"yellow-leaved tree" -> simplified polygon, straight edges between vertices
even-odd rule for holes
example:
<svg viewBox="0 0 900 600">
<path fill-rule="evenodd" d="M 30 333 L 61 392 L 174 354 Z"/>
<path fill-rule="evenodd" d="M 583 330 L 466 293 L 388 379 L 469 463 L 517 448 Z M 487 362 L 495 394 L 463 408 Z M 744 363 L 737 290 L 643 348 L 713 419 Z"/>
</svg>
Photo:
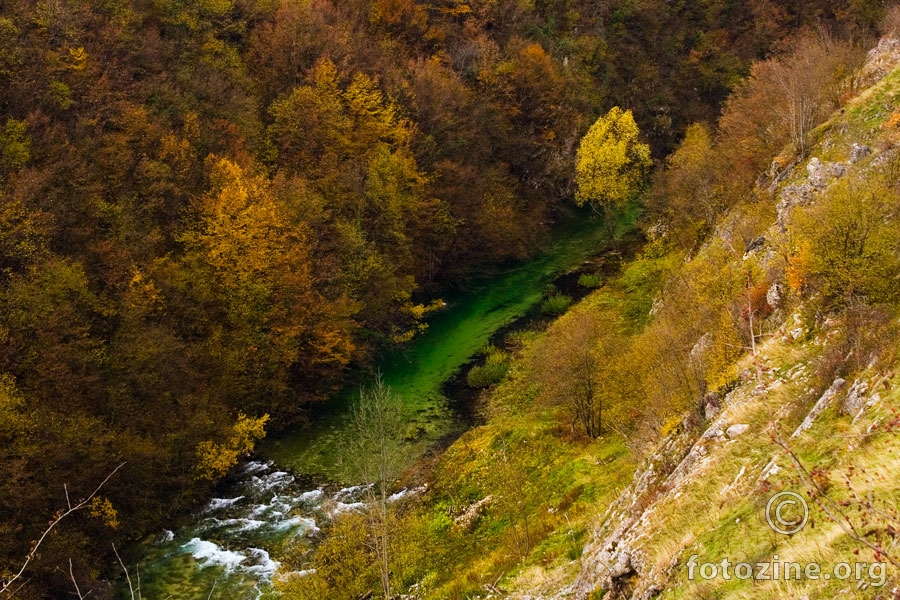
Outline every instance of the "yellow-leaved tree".
<svg viewBox="0 0 900 600">
<path fill-rule="evenodd" d="M 197 287 L 208 285 L 210 310 L 215 311 L 206 334 L 221 376 L 221 393 L 230 405 L 258 414 L 269 413 L 284 417 L 305 401 L 320 399 L 309 394 L 308 389 L 327 390 L 327 385 L 347 363 L 354 347 L 349 335 L 351 305 L 342 297 L 328 297 L 320 291 L 306 225 L 293 219 L 284 200 L 278 196 L 264 177 L 227 159 L 214 157 L 209 159 L 210 192 L 198 202 L 196 225 L 180 237 L 189 250 L 187 259 L 206 279 L 195 278 Z M 312 377 L 319 387 L 295 385 Z"/>
<path fill-rule="evenodd" d="M 687 249 L 704 240 L 715 225 L 718 217 L 728 205 L 719 156 L 714 144 L 712 132 L 705 124 L 695 123 L 687 128 L 684 139 L 677 149 L 666 160 L 666 169 L 655 186 L 658 211 L 668 225 L 676 243 Z"/>
<path fill-rule="evenodd" d="M 236 464 L 241 457 L 250 453 L 255 446 L 255 442 L 265 437 L 265 426 L 269 418 L 268 413 L 257 418 L 248 417 L 242 413 L 238 413 L 237 418 L 226 440 L 222 443 L 210 441 L 203 441 L 198 444 L 196 450 L 197 457 L 196 476 L 201 479 L 216 480 L 224 476 L 232 466 Z"/>
<path fill-rule="evenodd" d="M 581 141 L 576 156 L 576 202 L 580 207 L 587 203 L 598 212 L 602 211 L 610 236 L 614 235 L 614 215 L 637 196 L 643 186 L 649 169 L 652 165 L 649 146 L 639 141 L 639 131 L 630 110 L 624 111 L 618 107 L 613 107 L 608 113 L 595 122 Z"/>
<path fill-rule="evenodd" d="M 894 303 L 900 300 L 900 220 L 897 214 L 897 184 L 871 176 L 866 179 L 844 179 L 836 183 L 814 205 L 798 210 L 790 226 L 788 277 L 791 285 L 806 296 L 821 295 L 820 301 L 830 308 L 844 308 L 856 305 Z"/>
<path fill-rule="evenodd" d="M 417 287 L 416 275 L 425 271 L 422 249 L 413 244 L 436 211 L 442 210 L 442 202 L 428 196 L 428 178 L 420 171 L 409 145 L 415 131 L 411 123 L 401 116 L 397 103 L 382 92 L 376 80 L 357 72 L 348 83 L 331 60 L 321 59 L 311 73 L 311 85 L 300 86 L 275 101 L 269 110 L 274 122 L 269 128 L 269 141 L 282 173 L 301 178 L 329 207 L 310 223 L 320 248 L 330 248 L 339 261 L 328 273 L 349 296 L 359 301 L 358 322 L 385 341 L 400 343 L 407 341 L 426 327 L 420 318 L 430 309 L 427 305 L 414 303 L 412 297 Z"/>
</svg>

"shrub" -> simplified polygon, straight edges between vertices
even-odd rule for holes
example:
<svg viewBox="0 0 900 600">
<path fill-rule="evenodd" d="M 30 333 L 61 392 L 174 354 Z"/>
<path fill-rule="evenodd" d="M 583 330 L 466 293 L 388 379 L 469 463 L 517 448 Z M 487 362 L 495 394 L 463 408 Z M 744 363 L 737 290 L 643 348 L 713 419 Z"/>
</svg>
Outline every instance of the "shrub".
<svg viewBox="0 0 900 600">
<path fill-rule="evenodd" d="M 513 351 L 518 351 L 525 347 L 527 343 L 535 338 L 535 332 L 526 330 L 524 331 L 514 331 L 509 333 L 504 340 L 504 346 Z"/>
<path fill-rule="evenodd" d="M 862 301 L 868 304 L 897 303 L 900 299 L 896 282 L 900 274 L 900 241 L 900 221 L 896 213 L 896 192 L 880 182 L 870 179 L 863 181 L 840 181 L 816 204 L 799 212 L 795 218 L 790 231 L 793 238 L 788 270 L 788 283 L 809 297 L 816 292 L 822 293 L 830 309 L 857 305 Z"/>
<path fill-rule="evenodd" d="M 586 273 L 579 276 L 578 285 L 583 287 L 590 288 L 599 288 L 602 282 L 600 275 L 596 274 Z"/>
<path fill-rule="evenodd" d="M 487 388 L 503 379 L 506 374 L 508 369 L 507 365 L 486 365 L 476 366 L 471 369 L 467 375 L 467 384 L 473 388 Z"/>
<path fill-rule="evenodd" d="M 467 375 L 466 381 L 469 386 L 475 388 L 486 388 L 497 383 L 504 378 L 508 370 L 508 354 L 492 345 L 487 345 L 481 352 L 485 357 L 485 361 L 483 365 L 479 365 L 472 368 Z"/>
<path fill-rule="evenodd" d="M 549 297 L 541 304 L 541 311 L 543 314 L 554 315 L 559 315 L 563 313 L 568 309 L 572 302 L 572 298 L 569 296 L 561 294 L 556 294 Z"/>
</svg>

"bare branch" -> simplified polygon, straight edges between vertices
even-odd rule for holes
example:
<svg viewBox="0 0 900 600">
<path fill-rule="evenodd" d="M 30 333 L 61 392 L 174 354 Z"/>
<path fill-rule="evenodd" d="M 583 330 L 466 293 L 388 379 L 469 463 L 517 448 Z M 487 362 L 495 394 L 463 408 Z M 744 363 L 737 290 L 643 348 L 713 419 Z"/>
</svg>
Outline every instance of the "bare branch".
<svg viewBox="0 0 900 600">
<path fill-rule="evenodd" d="M 13 591 L 12 584 L 21 578 L 27 567 L 37 554 L 38 549 L 45 540 L 51 531 L 64 519 L 73 513 L 86 507 L 115 473 L 127 463 L 123 462 L 113 469 L 91 494 L 72 506 L 69 500 L 67 487 L 64 483 L 64 489 L 66 494 L 68 507 L 67 510 L 58 512 L 32 547 L 19 571 L 10 578 L 2 583 L 0 587 L 0 594 L 6 594 L 11 596 L 21 588 L 21 585 Z"/>
<path fill-rule="evenodd" d="M 68 561 L 69 563 L 69 574 L 76 591 L 77 597 L 78 595 L 79 600 L 83 600 L 83 596 L 80 591 L 79 587 L 76 580 L 74 576 L 72 562 L 70 557 Z"/>
<path fill-rule="evenodd" d="M 133 588 L 129 573 L 122 560 L 113 542 L 112 548 L 117 559 L 125 574 L 127 583 L 129 588 L 130 595 L 132 600 L 135 600 L 134 588 Z"/>
<path fill-rule="evenodd" d="M 813 498 L 816 503 L 825 513 L 833 521 L 850 537 L 859 543 L 864 545 L 876 553 L 876 556 L 884 556 L 895 568 L 900 568 L 900 560 L 889 554 L 884 548 L 869 541 L 864 534 L 860 533 L 850 518 L 833 499 L 827 496 L 826 492 L 819 484 L 810 472 L 803 464 L 786 442 L 776 436 L 774 440 L 776 444 L 783 448 L 790 458 L 796 469 L 807 483 L 816 491 Z"/>
</svg>

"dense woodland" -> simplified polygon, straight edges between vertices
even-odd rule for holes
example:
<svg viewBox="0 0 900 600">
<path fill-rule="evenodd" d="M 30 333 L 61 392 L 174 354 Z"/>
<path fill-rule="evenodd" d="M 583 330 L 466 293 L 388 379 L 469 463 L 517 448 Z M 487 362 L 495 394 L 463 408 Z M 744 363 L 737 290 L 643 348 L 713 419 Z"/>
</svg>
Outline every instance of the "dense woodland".
<svg viewBox="0 0 900 600">
<path fill-rule="evenodd" d="M 17 598 L 60 597 L 70 589 L 69 558 L 81 581 L 106 577 L 111 545 L 140 537 L 166 517 L 186 510 L 264 434 L 305 420 L 308 407 L 334 395 L 349 372 L 365 370 L 380 350 L 412 339 L 441 294 L 505 262 L 524 259 L 536 251 L 561 210 L 575 198 L 575 151 L 591 124 L 615 105 L 629 109 L 661 168 L 646 199 L 648 223 L 666 223 L 668 244 L 687 254 L 704 239 L 726 207 L 742 199 L 786 142 L 801 152 L 816 114 L 799 124 L 778 117 L 779 73 L 811 73 L 818 111 L 828 113 L 853 89 L 845 77 L 877 30 L 884 9 L 878 0 L 703 2 L 613 1 L 417 3 L 412 0 L 158 0 L 124 3 L 99 0 L 48 0 L 42 2 L 0 1 L 0 500 L 0 577 L 16 573 L 54 512 L 87 495 L 121 462 L 96 501 L 55 530 L 30 563 Z M 652 271 L 667 254 L 652 242 L 642 266 Z M 743 274 L 719 283 L 744 286 Z M 635 276 L 636 289 L 655 275 Z M 723 170 L 721 147 L 731 150 Z"/>
</svg>

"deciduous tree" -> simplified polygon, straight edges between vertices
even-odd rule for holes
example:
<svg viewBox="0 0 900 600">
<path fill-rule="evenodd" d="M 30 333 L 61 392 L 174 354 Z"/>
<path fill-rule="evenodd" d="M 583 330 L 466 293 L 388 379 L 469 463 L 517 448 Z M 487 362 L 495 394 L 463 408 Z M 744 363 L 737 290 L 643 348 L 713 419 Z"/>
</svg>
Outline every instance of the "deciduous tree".
<svg viewBox="0 0 900 600">
<path fill-rule="evenodd" d="M 246 172 L 230 160 L 214 158 L 210 162 L 211 191 L 198 206 L 198 224 L 181 237 L 191 252 L 185 259 L 196 263 L 209 279 L 215 301 L 222 305 L 225 320 L 209 323 L 213 351 L 218 353 L 225 380 L 231 382 L 223 391 L 237 408 L 255 409 L 260 413 L 296 410 L 295 403 L 286 403 L 291 393 L 289 379 L 294 369 L 328 380 L 349 361 L 353 346 L 349 338 L 348 303 L 341 298 L 330 300 L 318 292 L 312 268 L 308 235 L 302 223 L 292 224 L 284 204 L 273 193 L 268 182 L 261 176 Z"/>
<path fill-rule="evenodd" d="M 577 425 L 582 427 L 586 435 L 592 438 L 598 437 L 605 428 L 604 415 L 606 410 L 612 408 L 619 398 L 615 374 L 616 368 L 615 359 L 624 345 L 621 328 L 614 314 L 591 308 L 579 307 L 559 319 L 549 331 L 542 348 L 536 355 L 534 364 L 542 390 L 542 395 L 546 400 L 562 405 L 570 415 L 573 431 Z"/>
<path fill-rule="evenodd" d="M 366 486 L 366 508 L 368 539 L 377 562 L 381 586 L 384 598 L 392 598 L 392 523 L 395 517 L 389 498 L 391 487 L 399 477 L 405 461 L 406 451 L 403 436 L 406 424 L 401 397 L 394 394 L 378 375 L 370 388 L 361 390 L 358 402 L 352 408 L 342 461 L 351 477 Z"/>
<path fill-rule="evenodd" d="M 706 125 L 698 123 L 690 126 L 687 130 L 683 141 L 673 154 L 668 157 L 665 170 L 656 181 L 651 195 L 656 202 L 654 208 L 665 221 L 675 239 L 684 247 L 689 250 L 713 228 L 717 218 L 726 204 L 726 195 L 719 177 L 719 163 L 711 132 Z"/>
<path fill-rule="evenodd" d="M 631 202 L 641 190 L 648 170 L 652 164 L 649 146 L 639 141 L 639 130 L 630 111 L 624 111 L 614 106 L 607 114 L 596 121 L 581 141 L 576 158 L 576 203 L 580 206 L 588 203 L 596 210 L 603 213 L 610 236 L 615 232 L 614 216 Z"/>
<path fill-rule="evenodd" d="M 900 257 L 900 221 L 897 214 L 897 191 L 882 184 L 849 180 L 836 182 L 826 196 L 811 207 L 799 210 L 790 229 L 793 247 L 790 263 L 790 272 L 795 286 L 805 293 L 819 292 L 831 303 L 842 308 L 858 302 L 875 303 L 896 302 L 900 297 Z"/>
</svg>

